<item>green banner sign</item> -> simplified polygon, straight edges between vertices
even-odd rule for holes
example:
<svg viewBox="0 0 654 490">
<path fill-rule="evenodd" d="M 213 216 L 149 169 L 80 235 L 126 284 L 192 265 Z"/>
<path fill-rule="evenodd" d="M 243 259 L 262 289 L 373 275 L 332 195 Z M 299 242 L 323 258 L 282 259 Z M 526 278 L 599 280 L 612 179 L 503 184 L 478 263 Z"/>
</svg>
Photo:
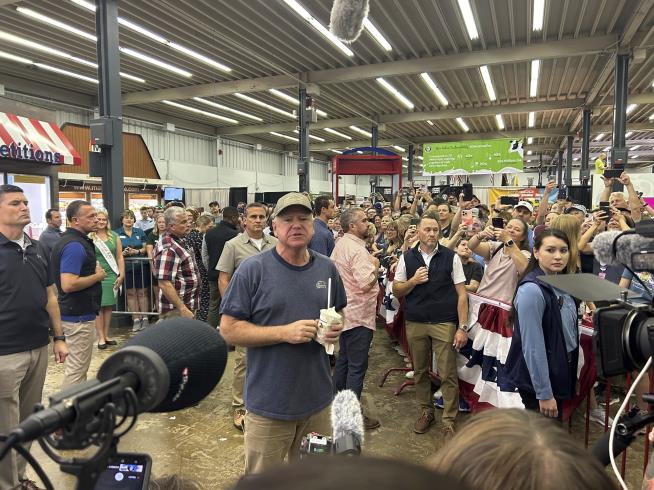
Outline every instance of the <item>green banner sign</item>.
<svg viewBox="0 0 654 490">
<path fill-rule="evenodd" d="M 514 173 L 523 171 L 523 139 L 514 140 L 508 139 L 497 139 L 462 141 L 458 142 L 423 144 L 423 175 L 458 175 L 477 174 Z"/>
</svg>

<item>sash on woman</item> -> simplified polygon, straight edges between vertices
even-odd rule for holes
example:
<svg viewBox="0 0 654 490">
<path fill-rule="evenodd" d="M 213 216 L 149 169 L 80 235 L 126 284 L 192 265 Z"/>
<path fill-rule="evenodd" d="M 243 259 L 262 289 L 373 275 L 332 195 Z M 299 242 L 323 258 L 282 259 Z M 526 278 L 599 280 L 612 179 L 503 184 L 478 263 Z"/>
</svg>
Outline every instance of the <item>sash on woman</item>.
<svg viewBox="0 0 654 490">
<path fill-rule="evenodd" d="M 94 243 L 112 270 L 116 275 L 120 274 L 117 262 L 114 256 L 102 239 L 96 235 L 94 238 Z M 114 296 L 117 296 L 120 289 L 114 288 Z"/>
</svg>

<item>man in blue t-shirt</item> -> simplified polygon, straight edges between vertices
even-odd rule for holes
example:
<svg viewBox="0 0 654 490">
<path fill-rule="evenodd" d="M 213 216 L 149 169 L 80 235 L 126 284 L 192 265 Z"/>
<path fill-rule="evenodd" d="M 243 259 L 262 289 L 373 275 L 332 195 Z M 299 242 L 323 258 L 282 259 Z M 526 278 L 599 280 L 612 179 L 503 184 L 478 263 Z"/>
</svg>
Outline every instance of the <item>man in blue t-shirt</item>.
<svg viewBox="0 0 654 490">
<path fill-rule="evenodd" d="M 63 388 L 85 381 L 90 364 L 95 336 L 95 319 L 99 310 L 102 291 L 101 282 L 107 275 L 96 259 L 94 244 L 87 234 L 97 229 L 97 212 L 88 201 L 78 200 L 72 202 L 67 206 L 66 213 L 69 226 L 53 249 L 51 258 L 55 275 L 55 282 L 59 291 L 58 300 L 61 313 L 61 323 L 69 351 L 64 373 Z"/>
<path fill-rule="evenodd" d="M 245 421 L 245 473 L 259 472 L 276 467 L 287 458 L 297 458 L 302 437 L 312 431 L 331 435 L 329 408 L 333 398 L 333 388 L 329 360 L 324 346 L 316 342 L 320 313 L 330 303 L 338 313 L 347 305 L 346 293 L 336 267 L 329 258 L 308 249 L 308 244 L 313 234 L 312 205 L 307 197 L 298 193 L 288 193 L 277 202 L 272 226 L 278 241 L 275 248 L 245 259 L 232 276 L 221 304 L 221 332 L 228 343 L 248 348 L 244 402 L 247 410 Z M 336 343 L 342 329 L 342 320 L 324 334 L 326 343 Z"/>
<path fill-rule="evenodd" d="M 331 196 L 321 195 L 315 199 L 314 206 L 315 210 L 314 233 L 309 243 L 308 248 L 314 251 L 322 254 L 328 257 L 330 256 L 335 246 L 335 242 L 333 234 L 327 225 L 329 220 L 333 218 L 335 214 L 335 204 Z"/>
</svg>

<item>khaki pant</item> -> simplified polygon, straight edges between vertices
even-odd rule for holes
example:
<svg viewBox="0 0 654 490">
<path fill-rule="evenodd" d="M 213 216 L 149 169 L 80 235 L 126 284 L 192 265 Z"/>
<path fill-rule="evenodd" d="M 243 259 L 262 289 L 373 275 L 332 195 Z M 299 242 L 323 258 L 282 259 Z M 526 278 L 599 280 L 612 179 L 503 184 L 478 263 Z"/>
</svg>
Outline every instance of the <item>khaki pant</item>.
<svg viewBox="0 0 654 490">
<path fill-rule="evenodd" d="M 172 310 L 170 310 L 166 312 L 159 315 L 159 319 L 156 321 L 159 322 L 168 319 L 175 318 L 179 318 L 181 317 L 181 313 L 179 309 L 175 308 Z M 194 312 L 194 316 L 195 318 L 195 314 Z"/>
<path fill-rule="evenodd" d="M 331 435 L 330 406 L 304 419 L 296 421 L 286 421 L 267 418 L 248 412 L 245 419 L 245 474 L 259 473 L 266 470 L 278 467 L 287 458 L 292 461 L 298 459 L 302 438 L 310 432 L 315 432 L 325 435 Z"/>
<path fill-rule="evenodd" d="M 232 390 L 232 394 L 233 398 L 232 402 L 232 406 L 234 410 L 240 409 L 244 408 L 244 402 L 243 398 L 244 394 L 244 388 L 246 373 L 246 348 L 244 347 L 236 346 L 234 354 L 234 372 Z"/>
<path fill-rule="evenodd" d="M 66 388 L 72 385 L 84 382 L 87 378 L 87 373 L 90 365 L 95 339 L 95 321 L 75 322 L 70 322 L 62 321 L 61 323 L 63 332 L 66 337 L 66 343 L 70 352 L 65 362 L 64 379 L 62 385 L 62 389 Z"/>
<path fill-rule="evenodd" d="M 0 434 L 5 434 L 33 412 L 34 405 L 41 402 L 42 392 L 46 374 L 48 359 L 48 345 L 37 349 L 18 353 L 0 356 Z M 26 461 L 14 451 L 10 451 L 0 462 L 0 490 L 5 490 L 17 486 L 20 478 L 25 478 Z M 31 443 L 27 443 L 23 446 L 29 451 Z"/>
<path fill-rule="evenodd" d="M 217 281 L 210 281 L 209 284 L 210 296 L 209 303 L 209 307 L 207 319 L 207 323 L 212 326 L 217 328 L 219 325 L 220 317 L 219 313 L 221 298 L 218 286 Z"/>
<path fill-rule="evenodd" d="M 444 407 L 442 418 L 443 426 L 453 425 L 458 412 L 459 402 L 459 391 L 456 359 L 457 353 L 452 347 L 457 327 L 454 323 L 446 323 L 430 324 L 406 321 L 406 334 L 413 362 L 416 397 L 423 410 L 434 411 L 429 374 L 429 369 L 432 361 L 431 350 L 437 357 L 437 366 L 441 381 L 441 391 L 443 395 Z"/>
</svg>

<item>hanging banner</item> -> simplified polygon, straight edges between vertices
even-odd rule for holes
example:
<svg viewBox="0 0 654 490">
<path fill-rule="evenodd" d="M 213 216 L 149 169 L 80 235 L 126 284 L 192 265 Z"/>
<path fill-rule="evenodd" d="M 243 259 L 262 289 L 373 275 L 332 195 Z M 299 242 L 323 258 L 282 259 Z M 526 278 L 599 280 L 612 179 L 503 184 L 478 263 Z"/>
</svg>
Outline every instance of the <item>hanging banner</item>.
<svg viewBox="0 0 654 490">
<path fill-rule="evenodd" d="M 450 175 L 463 175 L 523 172 L 523 139 L 501 139 L 476 140 L 445 143 L 428 143 L 423 145 L 423 175 L 435 176 Z"/>
</svg>

